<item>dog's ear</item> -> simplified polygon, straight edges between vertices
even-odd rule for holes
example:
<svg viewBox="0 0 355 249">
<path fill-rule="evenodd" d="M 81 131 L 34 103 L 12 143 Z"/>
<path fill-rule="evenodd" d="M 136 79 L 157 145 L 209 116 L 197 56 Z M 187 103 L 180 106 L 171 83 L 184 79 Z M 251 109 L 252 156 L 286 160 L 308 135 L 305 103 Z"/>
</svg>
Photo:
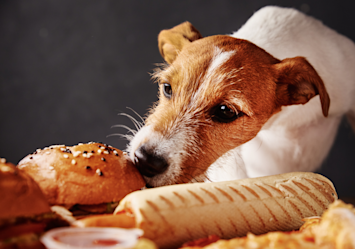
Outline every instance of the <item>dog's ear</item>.
<svg viewBox="0 0 355 249">
<path fill-rule="evenodd" d="M 322 108 L 323 115 L 326 117 L 328 116 L 329 107 L 330 103 L 330 99 L 323 82 L 319 75 L 308 61 L 303 57 L 294 57 L 285 59 L 278 63 L 274 65 L 277 71 L 278 76 L 277 79 L 277 88 L 276 93 L 279 104 L 282 105 L 305 104 L 313 97 L 319 94 Z"/>
<path fill-rule="evenodd" d="M 159 33 L 158 38 L 158 44 L 160 53 L 167 63 L 171 64 L 175 59 L 177 55 L 185 45 L 195 40 L 202 38 L 200 33 L 192 24 L 188 22 L 184 22 L 168 30 L 163 30 Z"/>
</svg>

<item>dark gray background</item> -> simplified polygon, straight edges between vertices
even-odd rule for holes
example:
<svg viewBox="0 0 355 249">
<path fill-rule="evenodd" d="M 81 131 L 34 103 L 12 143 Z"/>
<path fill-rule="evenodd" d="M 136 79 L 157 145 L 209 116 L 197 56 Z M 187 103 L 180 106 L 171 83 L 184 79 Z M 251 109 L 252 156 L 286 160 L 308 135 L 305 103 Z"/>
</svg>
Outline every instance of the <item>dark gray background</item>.
<svg viewBox="0 0 355 249">
<path fill-rule="evenodd" d="M 116 136 L 107 137 L 111 134 L 127 132 L 121 128 L 110 128 L 116 124 L 124 124 L 132 126 L 127 117 L 116 115 L 122 111 L 134 115 L 127 107 L 132 108 L 143 116 L 157 98 L 157 87 L 150 79 L 150 75 L 156 64 L 162 62 L 157 47 L 157 36 L 160 30 L 172 27 L 186 20 L 192 22 L 204 36 L 230 33 L 237 30 L 256 10 L 266 5 L 277 5 L 297 8 L 321 20 L 327 25 L 355 41 L 355 1 L 268 1 L 264 0 L 232 1 L 225 0 L 211 1 L 202 0 L 178 1 L 159 0 L 155 1 L 83 0 L 10 0 L 6 1 L 0 0 L 0 156 L 16 164 L 23 157 L 39 148 L 54 144 L 74 145 L 79 142 L 102 141 L 123 150 L 128 142 Z M 340 196 L 355 196 L 355 137 L 345 120 L 342 124 L 335 144 L 321 171 L 334 182 Z"/>
</svg>

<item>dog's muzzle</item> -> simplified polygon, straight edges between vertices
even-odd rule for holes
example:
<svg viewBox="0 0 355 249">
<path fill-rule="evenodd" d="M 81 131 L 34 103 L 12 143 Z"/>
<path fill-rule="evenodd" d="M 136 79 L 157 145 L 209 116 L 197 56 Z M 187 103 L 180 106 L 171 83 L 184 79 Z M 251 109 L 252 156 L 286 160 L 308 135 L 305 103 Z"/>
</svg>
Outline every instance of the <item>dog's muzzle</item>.
<svg viewBox="0 0 355 249">
<path fill-rule="evenodd" d="M 163 157 L 158 155 L 152 151 L 148 150 L 145 145 L 141 145 L 134 153 L 135 157 L 134 158 L 135 164 L 140 173 L 144 176 L 148 177 L 152 177 L 159 174 L 163 173 L 168 167 L 168 163 L 167 162 Z"/>
</svg>

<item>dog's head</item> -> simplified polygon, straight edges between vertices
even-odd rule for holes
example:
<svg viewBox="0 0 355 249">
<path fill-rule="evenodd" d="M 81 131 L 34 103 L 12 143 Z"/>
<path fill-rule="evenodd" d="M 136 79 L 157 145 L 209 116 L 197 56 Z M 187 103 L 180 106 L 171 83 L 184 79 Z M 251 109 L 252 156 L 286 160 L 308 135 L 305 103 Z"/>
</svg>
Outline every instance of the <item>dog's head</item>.
<svg viewBox="0 0 355 249">
<path fill-rule="evenodd" d="M 189 23 L 185 22 L 169 30 L 164 30 L 158 36 L 160 52 L 168 64 L 163 68 L 157 71 L 154 76 L 159 84 L 160 94 L 158 103 L 152 109 L 145 123 L 144 127 L 139 130 L 129 145 L 130 156 L 150 185 L 155 186 L 187 182 L 202 181 L 206 180 L 206 171 L 210 165 L 226 152 L 252 139 L 271 116 L 280 111 L 282 106 L 306 103 L 313 97 L 319 93 L 322 106 L 323 114 L 327 116 L 329 105 L 329 98 L 321 79 L 312 66 L 302 57 L 289 58 L 281 61 L 275 58 L 262 49 L 250 42 L 224 35 L 220 35 L 203 38 L 197 30 Z"/>
</svg>

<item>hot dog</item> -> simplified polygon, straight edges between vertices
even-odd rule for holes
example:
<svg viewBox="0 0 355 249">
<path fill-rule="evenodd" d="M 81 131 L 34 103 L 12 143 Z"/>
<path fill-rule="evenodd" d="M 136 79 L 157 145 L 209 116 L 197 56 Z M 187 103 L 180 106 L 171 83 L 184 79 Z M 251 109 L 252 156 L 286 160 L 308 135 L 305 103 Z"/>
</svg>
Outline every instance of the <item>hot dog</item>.
<svg viewBox="0 0 355 249">
<path fill-rule="evenodd" d="M 143 229 L 145 237 L 154 241 L 161 248 L 177 248 L 184 242 L 201 238 L 214 234 L 222 238 L 227 239 L 239 236 L 244 236 L 249 232 L 257 235 L 271 231 L 286 231 L 298 229 L 303 223 L 302 218 L 313 216 L 319 216 L 327 209 L 328 205 L 337 199 L 336 191 L 331 181 L 321 175 L 313 173 L 289 173 L 279 175 L 231 181 L 226 182 L 185 184 L 162 187 L 134 192 L 126 196 L 113 213 L 121 216 L 125 215 L 133 217 L 132 226 Z M 82 226 L 91 226 L 83 220 L 77 225 Z"/>
</svg>

